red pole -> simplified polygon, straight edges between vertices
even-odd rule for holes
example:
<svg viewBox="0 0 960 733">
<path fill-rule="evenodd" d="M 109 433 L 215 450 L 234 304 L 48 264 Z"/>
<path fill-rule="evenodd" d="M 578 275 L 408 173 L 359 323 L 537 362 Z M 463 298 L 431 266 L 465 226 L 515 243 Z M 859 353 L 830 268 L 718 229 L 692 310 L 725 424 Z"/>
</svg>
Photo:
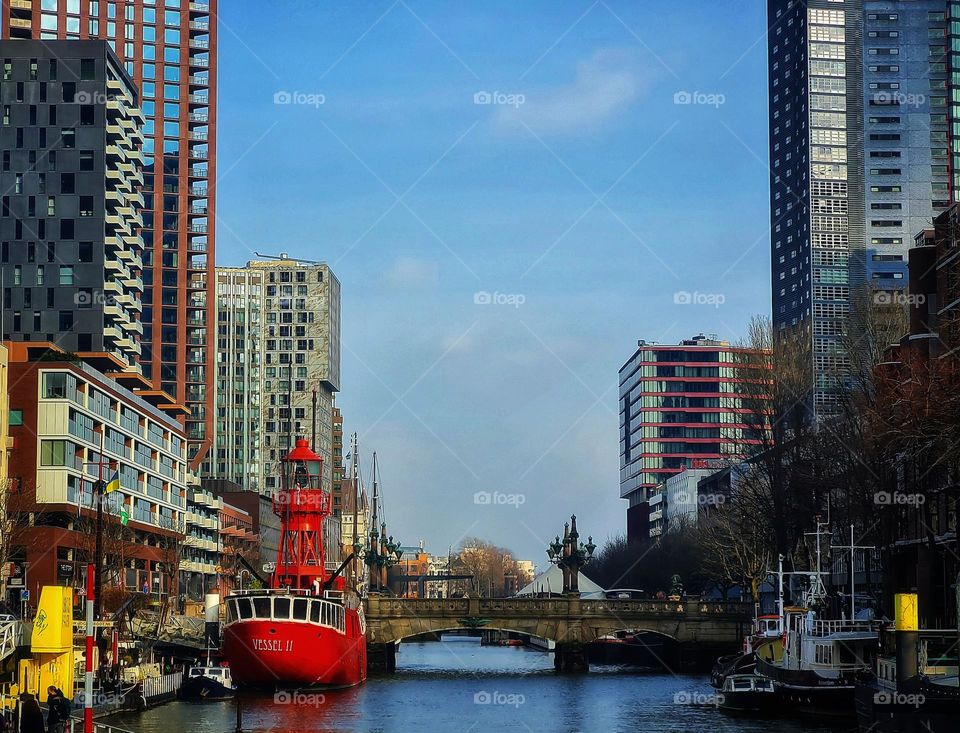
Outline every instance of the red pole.
<svg viewBox="0 0 960 733">
<path fill-rule="evenodd" d="M 84 704 L 84 733 L 94 733 L 93 712 L 93 680 L 94 632 L 95 570 L 93 564 L 87 564 L 86 628 Z"/>
</svg>

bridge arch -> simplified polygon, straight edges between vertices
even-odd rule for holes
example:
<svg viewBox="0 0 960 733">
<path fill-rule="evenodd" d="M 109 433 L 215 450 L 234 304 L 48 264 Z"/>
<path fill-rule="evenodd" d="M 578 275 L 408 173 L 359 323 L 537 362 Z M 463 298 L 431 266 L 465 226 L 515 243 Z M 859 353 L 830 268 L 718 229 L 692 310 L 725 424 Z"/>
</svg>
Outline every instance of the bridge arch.
<svg viewBox="0 0 960 733">
<path fill-rule="evenodd" d="M 461 625 L 451 625 L 445 628 L 436 628 L 429 631 L 425 631 L 407 635 L 395 640 L 396 643 L 403 643 L 422 635 L 427 634 L 440 634 L 459 631 L 469 631 L 482 632 L 489 631 L 511 633 L 525 635 L 531 635 L 528 631 L 511 627 L 503 623 L 491 623 L 491 624 L 478 627 Z M 547 639 L 556 642 L 558 639 Z"/>
</svg>

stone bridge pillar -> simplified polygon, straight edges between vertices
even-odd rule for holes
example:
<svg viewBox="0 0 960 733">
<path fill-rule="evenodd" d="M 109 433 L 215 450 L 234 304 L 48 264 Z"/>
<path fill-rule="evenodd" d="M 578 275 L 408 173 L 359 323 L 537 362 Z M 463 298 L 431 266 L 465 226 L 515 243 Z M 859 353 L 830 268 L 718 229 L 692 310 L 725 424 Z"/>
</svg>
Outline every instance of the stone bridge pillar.
<svg viewBox="0 0 960 733">
<path fill-rule="evenodd" d="M 554 664 L 556 672 L 571 672 L 580 673 L 589 671 L 589 661 L 582 627 L 583 621 L 581 610 L 581 600 L 579 594 L 566 596 L 567 606 L 567 617 L 564 624 L 566 633 L 561 638 L 557 639 L 554 654 Z"/>
</svg>

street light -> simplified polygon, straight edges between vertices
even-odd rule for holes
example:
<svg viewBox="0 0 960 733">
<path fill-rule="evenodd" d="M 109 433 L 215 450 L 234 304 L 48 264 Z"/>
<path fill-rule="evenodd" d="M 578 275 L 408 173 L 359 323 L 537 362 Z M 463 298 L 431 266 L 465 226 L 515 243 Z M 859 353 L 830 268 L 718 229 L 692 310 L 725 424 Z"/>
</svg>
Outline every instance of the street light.
<svg viewBox="0 0 960 733">
<path fill-rule="evenodd" d="M 592 559 L 596 546 L 592 541 L 592 536 L 589 536 L 586 544 L 579 542 L 579 535 L 576 524 L 576 516 L 572 514 L 570 523 L 565 523 L 563 539 L 558 535 L 546 550 L 551 563 L 556 564 L 563 572 L 563 594 L 579 595 L 578 578 L 581 568 L 587 565 Z"/>
<path fill-rule="evenodd" d="M 403 552 L 399 542 L 394 541 L 393 536 L 387 534 L 386 523 L 381 523 L 379 531 L 374 527 L 370 533 L 369 547 L 365 550 L 358 541 L 354 542 L 353 548 L 355 553 L 368 566 L 370 573 L 370 590 L 380 592 L 387 587 L 387 569 L 399 563 Z"/>
</svg>

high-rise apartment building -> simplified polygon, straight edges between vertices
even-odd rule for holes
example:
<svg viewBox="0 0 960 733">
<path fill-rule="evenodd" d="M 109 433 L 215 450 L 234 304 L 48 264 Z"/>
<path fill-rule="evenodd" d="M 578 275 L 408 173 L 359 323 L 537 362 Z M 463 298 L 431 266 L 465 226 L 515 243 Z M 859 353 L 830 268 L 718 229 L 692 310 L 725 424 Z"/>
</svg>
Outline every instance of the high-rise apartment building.
<svg viewBox="0 0 960 733">
<path fill-rule="evenodd" d="M 863 73 L 862 66 L 863 0 L 770 0 L 768 7 L 768 45 L 771 187 L 773 323 L 779 329 L 806 322 L 811 324 L 814 382 L 810 405 L 817 415 L 829 414 L 840 406 L 836 388 L 850 364 L 841 344 L 850 313 L 851 285 L 864 277 L 864 218 Z"/>
<path fill-rule="evenodd" d="M 244 268 L 217 268 L 215 293 L 210 296 L 215 299 L 216 317 L 215 410 L 214 445 L 203 465 L 203 475 L 232 481 L 250 491 L 264 492 L 261 439 L 261 405 L 263 385 L 262 360 L 262 342 L 263 272 Z"/>
<path fill-rule="evenodd" d="M 867 280 L 879 289 L 903 288 L 906 283 L 906 255 L 916 233 L 931 225 L 932 219 L 949 205 L 947 96 L 949 83 L 946 41 L 946 3 L 942 0 L 865 0 L 863 56 L 865 136 L 866 260 Z"/>
<path fill-rule="evenodd" d="M 143 154 L 143 192 L 146 204 L 143 216 L 143 303 L 140 359 L 144 376 L 190 409 L 183 418 L 188 436 L 188 454 L 194 467 L 210 448 L 213 416 L 213 390 L 208 366 L 212 363 L 213 345 L 206 332 L 213 316 L 213 304 L 206 294 L 213 274 L 214 250 L 215 191 L 217 0 L 144 0 L 121 2 L 110 0 L 8 0 L 0 10 L 0 39 L 103 39 L 114 49 L 139 91 L 145 119 Z"/>
<path fill-rule="evenodd" d="M 0 41 L 0 58 L 3 68 L 0 86 L 0 190 L 3 194 L 0 215 L 0 274 L 3 300 L 2 337 L 18 341 L 49 341 L 77 354 L 106 354 L 116 362 L 114 369 L 135 378 L 140 370 L 142 263 L 140 169 L 143 121 L 134 84 L 105 41 Z M 136 386 L 146 386 L 141 377 Z"/>
<path fill-rule="evenodd" d="M 648 537 L 649 499 L 657 493 L 657 487 L 671 476 L 687 469 L 705 468 L 745 457 L 755 445 L 763 443 L 751 411 L 757 406 L 745 403 L 737 383 L 742 378 L 737 369 L 739 349 L 713 337 L 700 335 L 676 345 L 663 345 L 639 341 L 637 349 L 619 371 L 620 433 L 620 496 L 628 501 L 628 539 L 642 541 Z"/>
<path fill-rule="evenodd" d="M 216 268 L 217 370 L 215 448 L 204 464 L 204 475 L 230 480 L 263 493 L 271 493 L 279 487 L 276 463 L 289 452 L 297 435 L 312 438 L 313 424 L 317 425 L 315 450 L 324 460 L 325 485 L 332 488 L 334 455 L 333 396 L 340 384 L 340 283 L 326 264 L 299 262 L 284 255 L 273 260 L 250 261 L 244 268 Z"/>
</svg>

